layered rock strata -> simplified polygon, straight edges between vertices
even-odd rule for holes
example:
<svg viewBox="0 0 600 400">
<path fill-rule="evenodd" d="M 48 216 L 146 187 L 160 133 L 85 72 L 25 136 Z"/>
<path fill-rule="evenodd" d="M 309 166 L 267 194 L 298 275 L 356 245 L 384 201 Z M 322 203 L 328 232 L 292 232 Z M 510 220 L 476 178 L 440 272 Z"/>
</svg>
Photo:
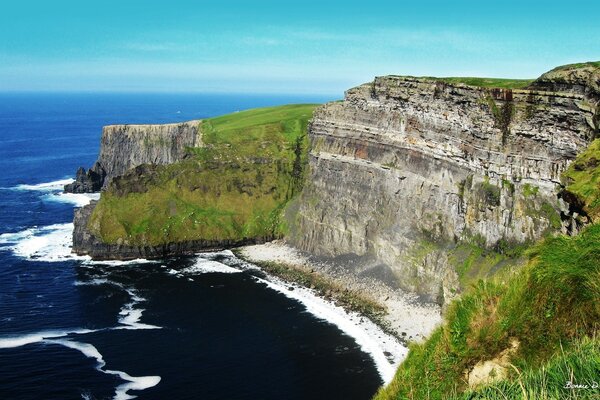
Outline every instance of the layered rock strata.
<svg viewBox="0 0 600 400">
<path fill-rule="evenodd" d="M 137 166 L 145 164 L 152 164 L 156 165 L 169 164 L 182 160 L 186 154 L 186 147 L 202 147 L 202 139 L 198 128 L 200 121 L 196 120 L 182 123 L 155 125 L 114 125 L 103 127 L 99 157 L 93 166 L 87 171 L 81 167 L 78 171 L 75 182 L 65 186 L 65 191 L 74 193 L 95 192 L 106 187 L 112 178 L 122 175 L 129 170 Z"/>
<path fill-rule="evenodd" d="M 288 242 L 303 251 L 347 265 L 358 274 L 379 276 L 389 284 L 418 292 L 428 299 L 439 300 L 446 290 L 458 286 L 456 273 L 449 265 L 446 248 L 460 242 L 468 242 L 489 248 L 500 248 L 536 240 L 548 233 L 571 225 L 568 205 L 557 197 L 561 174 L 572 160 L 598 132 L 598 73 L 574 78 L 552 72 L 543 76 L 528 90 L 492 89 L 445 83 L 439 80 L 396 76 L 379 77 L 372 82 L 347 91 L 344 101 L 327 104 L 316 110 L 309 132 L 312 146 L 310 154 L 310 175 L 300 200 L 289 215 L 291 230 Z M 437 244 L 423 253 L 423 242 Z"/>
</svg>

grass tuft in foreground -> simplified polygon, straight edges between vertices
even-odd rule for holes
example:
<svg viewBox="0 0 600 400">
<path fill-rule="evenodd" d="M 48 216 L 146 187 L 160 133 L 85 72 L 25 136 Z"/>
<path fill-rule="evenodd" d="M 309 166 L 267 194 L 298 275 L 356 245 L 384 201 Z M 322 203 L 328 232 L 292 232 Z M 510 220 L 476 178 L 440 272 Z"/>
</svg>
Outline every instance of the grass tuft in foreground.
<svg viewBox="0 0 600 400">
<path fill-rule="evenodd" d="M 494 359 L 515 340 L 519 343 L 518 351 L 510 358 L 511 367 L 506 382 L 493 384 L 496 389 L 481 388 L 477 393 L 490 393 L 497 389 L 501 391 L 496 398 L 510 399 L 535 398 L 523 396 L 522 391 L 514 392 L 514 383 L 533 384 L 544 378 L 545 386 L 539 388 L 524 386 L 525 393 L 537 393 L 538 389 L 550 393 L 559 393 L 567 399 L 571 392 L 561 387 L 568 381 L 580 382 L 590 378 L 590 371 L 598 367 L 598 342 L 596 338 L 600 317 L 600 225 L 592 225 L 575 237 L 560 236 L 546 239 L 529 251 L 529 264 L 504 282 L 492 280 L 478 282 L 460 299 L 452 304 L 446 316 L 446 325 L 437 329 L 427 342 L 412 346 L 408 357 L 399 368 L 393 381 L 378 393 L 376 399 L 420 399 L 483 398 L 465 394 L 468 389 L 466 374 L 479 362 Z M 592 398 L 600 393 L 590 391 L 573 398 Z M 594 347 L 595 351 L 584 355 L 580 349 Z M 544 364 L 550 367 L 546 370 L 539 369 Z"/>
</svg>

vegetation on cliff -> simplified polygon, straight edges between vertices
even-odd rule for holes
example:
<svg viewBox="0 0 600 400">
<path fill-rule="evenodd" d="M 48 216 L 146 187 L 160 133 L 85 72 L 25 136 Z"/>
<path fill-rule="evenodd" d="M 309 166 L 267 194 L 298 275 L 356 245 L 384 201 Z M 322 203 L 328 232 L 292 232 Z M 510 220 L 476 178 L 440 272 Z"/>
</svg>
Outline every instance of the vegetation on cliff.
<svg viewBox="0 0 600 400">
<path fill-rule="evenodd" d="M 115 179 L 103 194 L 89 222 L 90 231 L 104 242 L 138 246 L 156 245 L 191 240 L 241 240 L 249 238 L 271 238 L 280 236 L 285 228 L 279 218 L 288 201 L 298 193 L 302 186 L 307 160 L 308 139 L 306 134 L 308 122 L 316 105 L 288 105 L 250 110 L 204 120 L 200 125 L 203 147 L 188 149 L 188 156 L 181 162 L 169 165 L 142 165 Z"/>
<path fill-rule="evenodd" d="M 572 163 L 569 168 L 563 176 L 563 180 L 566 185 L 566 190 L 576 196 L 578 204 L 582 206 L 584 212 L 587 213 L 595 222 L 600 215 L 600 139 L 596 139 L 589 147 L 589 148 L 578 156 L 575 162 Z"/>
<path fill-rule="evenodd" d="M 442 78 L 430 78 L 435 80 L 451 84 L 464 84 L 472 86 L 487 88 L 519 89 L 525 89 L 535 80 L 531 79 L 513 79 L 491 78 L 465 77 L 446 77 Z"/>
<path fill-rule="evenodd" d="M 410 353 L 398 370 L 394 380 L 377 394 L 376 399 L 556 399 L 562 398 L 585 399 L 598 398 L 600 388 L 594 387 L 600 373 L 600 338 L 598 334 L 600 317 L 600 224 L 592 224 L 575 236 L 561 235 L 547 238 L 527 250 L 528 261 L 523 268 L 515 268 L 510 272 L 473 283 L 467 292 L 450 306 L 446 316 L 446 322 L 425 343 L 412 345 Z M 590 161 L 598 151 L 598 140 L 587 151 L 579 155 L 565 175 L 569 183 L 568 189 L 581 196 L 584 208 L 593 212 L 597 209 L 598 185 L 597 165 Z M 496 380 L 493 375 L 476 383 L 469 377 L 477 367 L 487 362 L 495 366 Z M 588 385 L 584 389 L 573 385 Z"/>
</svg>

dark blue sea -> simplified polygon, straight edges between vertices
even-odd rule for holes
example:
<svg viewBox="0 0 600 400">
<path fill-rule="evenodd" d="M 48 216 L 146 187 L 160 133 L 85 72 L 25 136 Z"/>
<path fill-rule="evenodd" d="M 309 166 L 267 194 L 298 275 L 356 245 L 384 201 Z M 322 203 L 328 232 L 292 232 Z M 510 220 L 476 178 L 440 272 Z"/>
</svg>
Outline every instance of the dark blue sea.
<svg viewBox="0 0 600 400">
<path fill-rule="evenodd" d="M 319 308 L 318 299 L 302 301 L 298 290 L 286 294 L 286 287 L 268 279 L 227 251 L 199 256 L 154 261 L 96 263 L 70 254 L 73 208 L 89 202 L 89 195 L 61 195 L 62 185 L 72 179 L 78 166 L 90 167 L 97 157 L 102 125 L 126 123 L 164 123 L 203 118 L 255 107 L 302 102 L 322 102 L 330 99 L 314 97 L 218 95 L 113 94 L 0 94 L 0 399 L 274 399 L 369 399 L 382 383 L 381 370 L 374 360 L 376 351 L 367 352 L 361 334 L 348 334 L 353 328 L 343 328 Z"/>
</svg>

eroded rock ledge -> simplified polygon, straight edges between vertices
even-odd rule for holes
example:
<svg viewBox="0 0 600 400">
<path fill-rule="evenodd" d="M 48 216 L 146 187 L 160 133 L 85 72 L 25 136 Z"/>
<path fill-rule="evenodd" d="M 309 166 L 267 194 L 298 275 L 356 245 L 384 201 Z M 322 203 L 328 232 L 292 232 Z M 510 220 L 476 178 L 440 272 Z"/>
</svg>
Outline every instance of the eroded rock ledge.
<svg viewBox="0 0 600 400">
<path fill-rule="evenodd" d="M 83 167 L 78 170 L 75 182 L 65 186 L 65 192 L 80 193 L 96 192 L 106 187 L 112 178 L 122 175 L 129 170 L 137 166 L 145 164 L 161 165 L 174 163 L 183 159 L 186 154 L 186 147 L 202 147 L 202 140 L 198 130 L 199 120 L 180 123 L 155 125 L 110 125 L 103 128 L 101 139 L 100 154 L 94 165 L 87 172 Z"/>
</svg>

